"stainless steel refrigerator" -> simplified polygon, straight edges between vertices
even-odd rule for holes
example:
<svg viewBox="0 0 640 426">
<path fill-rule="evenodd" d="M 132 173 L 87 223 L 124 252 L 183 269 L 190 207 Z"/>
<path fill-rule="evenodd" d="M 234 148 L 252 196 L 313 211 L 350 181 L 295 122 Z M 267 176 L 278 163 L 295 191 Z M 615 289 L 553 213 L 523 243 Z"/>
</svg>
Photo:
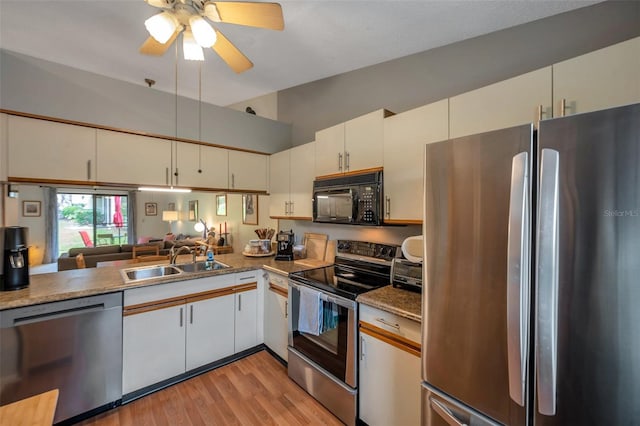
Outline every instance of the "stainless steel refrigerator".
<svg viewBox="0 0 640 426">
<path fill-rule="evenodd" d="M 422 424 L 427 425 L 640 425 L 640 103 L 618 108 L 543 121 L 536 135 L 531 124 L 427 145 L 425 168 L 425 286 L 423 293 Z"/>
</svg>

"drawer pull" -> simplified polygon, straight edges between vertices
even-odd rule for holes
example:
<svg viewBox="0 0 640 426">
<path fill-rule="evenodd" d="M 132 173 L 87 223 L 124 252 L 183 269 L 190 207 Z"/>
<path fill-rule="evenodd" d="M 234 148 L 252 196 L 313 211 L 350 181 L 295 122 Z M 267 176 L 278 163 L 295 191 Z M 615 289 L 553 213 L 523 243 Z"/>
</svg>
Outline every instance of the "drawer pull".
<svg viewBox="0 0 640 426">
<path fill-rule="evenodd" d="M 396 323 L 391 323 L 386 320 L 383 318 L 376 318 L 376 322 L 377 321 L 387 326 L 395 329 L 399 331 L 400 329 L 400 325 Z"/>
</svg>

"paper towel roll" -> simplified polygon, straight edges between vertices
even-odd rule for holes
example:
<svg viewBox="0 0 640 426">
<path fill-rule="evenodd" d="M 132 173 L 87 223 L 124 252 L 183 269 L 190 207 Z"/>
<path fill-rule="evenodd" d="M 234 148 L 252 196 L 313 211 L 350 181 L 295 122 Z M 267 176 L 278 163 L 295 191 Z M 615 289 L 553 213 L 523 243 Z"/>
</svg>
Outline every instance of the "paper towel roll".
<svg viewBox="0 0 640 426">
<path fill-rule="evenodd" d="M 411 262 L 417 263 L 423 261 L 423 239 L 422 235 L 405 238 L 401 246 L 401 250 L 405 258 Z"/>
</svg>

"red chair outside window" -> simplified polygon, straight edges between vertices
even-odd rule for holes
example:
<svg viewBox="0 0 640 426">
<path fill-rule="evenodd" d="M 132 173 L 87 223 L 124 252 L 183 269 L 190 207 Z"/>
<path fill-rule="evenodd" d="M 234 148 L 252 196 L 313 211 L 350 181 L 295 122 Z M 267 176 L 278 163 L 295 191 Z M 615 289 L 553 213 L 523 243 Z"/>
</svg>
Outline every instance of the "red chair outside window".
<svg viewBox="0 0 640 426">
<path fill-rule="evenodd" d="M 88 231 L 78 231 L 80 234 L 82 239 L 85 246 L 86 247 L 93 247 L 93 244 L 87 232 Z"/>
</svg>

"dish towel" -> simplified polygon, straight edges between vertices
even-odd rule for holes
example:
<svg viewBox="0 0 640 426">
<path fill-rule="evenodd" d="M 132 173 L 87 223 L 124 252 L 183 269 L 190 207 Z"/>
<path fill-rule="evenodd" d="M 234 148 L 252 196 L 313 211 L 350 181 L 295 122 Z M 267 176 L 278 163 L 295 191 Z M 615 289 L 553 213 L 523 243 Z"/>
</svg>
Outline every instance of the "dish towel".
<svg viewBox="0 0 640 426">
<path fill-rule="evenodd" d="M 338 307 L 335 303 L 331 302 L 321 302 L 324 306 L 323 310 L 323 314 L 322 333 L 329 331 L 337 327 L 339 318 Z"/>
<path fill-rule="evenodd" d="M 315 335 L 319 335 L 322 327 L 322 303 L 320 297 L 320 292 L 306 287 L 300 286 L 300 299 L 299 312 L 298 331 Z"/>
</svg>

